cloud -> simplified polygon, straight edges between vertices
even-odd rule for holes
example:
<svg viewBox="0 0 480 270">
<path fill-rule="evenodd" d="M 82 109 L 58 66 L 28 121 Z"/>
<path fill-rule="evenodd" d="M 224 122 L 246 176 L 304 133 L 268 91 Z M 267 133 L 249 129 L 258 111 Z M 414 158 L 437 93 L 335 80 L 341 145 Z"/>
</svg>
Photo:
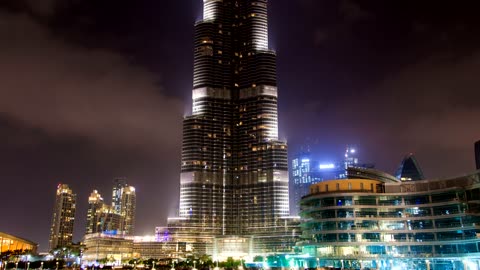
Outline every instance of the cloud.
<svg viewBox="0 0 480 270">
<path fill-rule="evenodd" d="M 11 122 L 22 127 L 39 130 L 54 138 L 79 137 L 107 147 L 133 148 L 148 151 L 171 146 L 173 142 L 179 142 L 181 127 L 182 103 L 177 99 L 164 95 L 159 84 L 159 76 L 137 66 L 132 65 L 126 57 L 111 51 L 96 49 L 89 49 L 73 45 L 56 38 L 44 27 L 25 16 L 0 13 L 0 75 L 0 113 Z"/>
</svg>

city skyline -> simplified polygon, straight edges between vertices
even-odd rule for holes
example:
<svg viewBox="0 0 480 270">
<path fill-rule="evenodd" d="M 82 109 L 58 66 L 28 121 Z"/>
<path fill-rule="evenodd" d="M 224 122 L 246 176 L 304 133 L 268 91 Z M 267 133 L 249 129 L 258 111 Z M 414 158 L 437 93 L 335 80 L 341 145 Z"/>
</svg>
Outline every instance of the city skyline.
<svg viewBox="0 0 480 270">
<path fill-rule="evenodd" d="M 0 224 L 1 230 L 39 242 L 41 251 L 48 245 L 48 221 L 53 203 L 53 190 L 58 182 L 67 183 L 77 193 L 79 205 L 75 235 L 77 241 L 85 226 L 80 221 L 86 214 L 86 199 L 93 188 L 106 195 L 112 179 L 119 175 L 128 177 L 139 192 L 137 219 L 144 221 L 136 227 L 139 234 L 153 232 L 178 206 L 178 173 L 180 169 L 181 117 L 189 114 L 192 65 L 193 22 L 200 19 L 202 0 L 189 3 L 140 1 L 134 5 L 116 2 L 116 10 L 111 10 L 112 0 L 94 4 L 53 1 L 36 2 L 17 0 L 0 3 L 0 17 L 4 23 L 0 30 L 0 34 L 7 42 L 1 46 L 0 74 L 5 74 L 0 82 L 1 138 L 2 183 L 5 189 L 26 198 L 12 207 L 3 204 L 0 210 L 8 215 Z M 278 67 L 280 106 L 279 139 L 287 139 L 292 153 L 309 137 L 316 152 L 331 153 L 350 142 L 368 150 L 365 159 L 376 163 L 378 168 L 392 172 L 406 153 L 414 152 L 428 178 L 459 175 L 473 171 L 472 144 L 479 139 L 480 128 L 474 124 L 480 115 L 476 104 L 479 82 L 475 75 L 479 62 L 478 22 L 473 7 L 437 4 L 435 12 L 426 4 L 344 1 L 329 3 L 305 0 L 294 3 L 280 0 L 270 4 L 270 43 L 278 53 Z M 38 220 L 38 224 L 32 228 L 30 220 Z M 16 35 L 18 30 L 26 35 Z"/>
</svg>

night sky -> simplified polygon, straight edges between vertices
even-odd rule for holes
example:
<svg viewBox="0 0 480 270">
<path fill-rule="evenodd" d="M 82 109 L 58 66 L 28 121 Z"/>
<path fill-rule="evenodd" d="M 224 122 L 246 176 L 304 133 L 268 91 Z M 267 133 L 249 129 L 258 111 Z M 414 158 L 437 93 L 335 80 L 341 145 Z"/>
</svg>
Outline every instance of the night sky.
<svg viewBox="0 0 480 270">
<path fill-rule="evenodd" d="M 81 240 L 84 230 L 88 195 L 95 188 L 110 202 L 113 177 L 126 177 L 137 190 L 137 234 L 153 234 L 155 225 L 166 225 L 166 216 L 175 214 L 178 203 L 182 116 L 190 113 L 193 64 L 193 23 L 202 16 L 202 0 L 0 0 L 0 177 L 1 181 L 0 230 L 38 242 L 40 251 L 48 250 L 48 239 L 56 185 L 61 182 L 69 184 L 77 195 L 77 207 L 75 241 Z M 378 168 L 392 173 L 406 153 L 414 153 L 428 178 L 450 177 L 474 171 L 473 142 L 480 139 L 480 20 L 477 1 L 436 1 L 270 0 L 270 46 L 278 52 L 279 107 L 280 138 L 288 140 L 290 157 L 306 142 L 321 161 L 340 159 L 346 144 L 358 145 L 361 160 L 375 163 Z"/>
</svg>

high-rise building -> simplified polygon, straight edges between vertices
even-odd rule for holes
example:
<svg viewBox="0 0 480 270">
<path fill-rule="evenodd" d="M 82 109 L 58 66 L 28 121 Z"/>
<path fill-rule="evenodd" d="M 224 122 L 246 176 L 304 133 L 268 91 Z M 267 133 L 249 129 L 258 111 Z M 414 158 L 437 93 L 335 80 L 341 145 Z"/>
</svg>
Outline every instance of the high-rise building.
<svg viewBox="0 0 480 270">
<path fill-rule="evenodd" d="M 413 154 L 408 154 L 402 161 L 400 165 L 395 174 L 396 175 L 394 176 L 403 181 L 409 181 L 424 180 L 425 178 L 421 169 L 416 159 Z"/>
<path fill-rule="evenodd" d="M 118 178 L 114 179 L 114 184 L 112 194 L 112 207 L 115 213 L 120 214 L 121 212 L 121 208 L 122 192 L 123 188 L 127 187 L 127 179 L 125 178 Z"/>
<path fill-rule="evenodd" d="M 102 213 L 105 206 L 103 199 L 97 190 L 94 190 L 89 197 L 88 202 L 87 218 L 86 227 L 86 231 L 85 229 L 86 234 L 96 233 L 99 232 L 98 226 L 100 222 L 100 218 Z"/>
<path fill-rule="evenodd" d="M 312 157 L 314 153 L 306 152 L 302 152 L 294 157 L 291 163 L 291 202 L 290 206 L 292 215 L 298 215 L 300 208 L 299 204 L 302 197 L 308 195 L 310 186 L 325 180 L 340 179 L 347 178 L 347 174 L 348 168 L 374 168 L 374 164 L 362 163 L 359 162 L 358 152 L 357 148 L 351 146 L 347 146 L 343 159 L 339 161 L 320 163 Z"/>
<path fill-rule="evenodd" d="M 305 196 L 308 192 L 308 187 L 312 184 L 311 165 L 311 160 L 310 153 L 302 153 L 294 158 L 291 163 L 291 179 L 290 177 L 292 187 L 291 194 L 291 206 L 290 204 L 291 213 L 295 215 L 299 213 L 299 205 L 297 204 L 303 196 Z"/>
<path fill-rule="evenodd" d="M 104 233 L 112 235 L 133 235 L 135 221 L 136 197 L 135 188 L 127 184 L 126 179 L 122 178 L 114 180 L 114 184 L 111 205 L 106 204 L 97 190 L 94 190 L 89 197 L 89 205 L 87 215 L 86 234 L 97 233 Z"/>
<path fill-rule="evenodd" d="M 185 117 L 183 124 L 183 140 L 180 185 L 180 202 L 179 213 L 183 226 L 188 227 L 191 233 L 200 236 L 220 236 L 249 235 L 257 233 L 271 233 L 281 217 L 289 215 L 287 144 L 278 139 L 276 55 L 268 46 L 267 0 L 204 0 L 204 18 L 195 24 L 195 41 L 192 115 Z"/>
<path fill-rule="evenodd" d="M 49 243 L 50 249 L 54 249 L 60 247 L 64 247 L 69 246 L 72 244 L 76 205 L 76 196 L 70 188 L 65 184 L 59 184 L 57 187 L 56 196 L 53 215 L 52 220 Z"/>
<path fill-rule="evenodd" d="M 478 170 L 480 170 L 480 140 L 475 143 L 475 152 L 476 168 Z"/>
<path fill-rule="evenodd" d="M 136 201 L 136 195 L 135 188 L 131 186 L 127 186 L 122 189 L 121 204 L 121 215 L 122 217 L 120 230 L 126 235 L 133 235 L 134 231 L 135 223 Z"/>
</svg>

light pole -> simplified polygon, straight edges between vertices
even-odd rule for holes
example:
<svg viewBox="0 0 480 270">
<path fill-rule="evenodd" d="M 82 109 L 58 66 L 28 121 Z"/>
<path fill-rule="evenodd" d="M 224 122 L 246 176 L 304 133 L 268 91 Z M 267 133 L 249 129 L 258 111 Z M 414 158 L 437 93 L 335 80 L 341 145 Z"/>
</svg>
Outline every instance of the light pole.
<svg viewBox="0 0 480 270">
<path fill-rule="evenodd" d="M 27 262 L 27 270 L 29 270 L 30 262 Z"/>
<path fill-rule="evenodd" d="M 58 260 L 56 263 L 56 270 L 58 270 L 59 264 Z"/>
<path fill-rule="evenodd" d="M 43 268 L 44 262 L 42 260 L 41 265 L 41 270 L 43 270 Z"/>
<path fill-rule="evenodd" d="M 196 267 L 196 262 L 197 261 L 193 260 L 193 267 L 194 265 L 193 270 L 196 270 L 195 265 Z"/>
<path fill-rule="evenodd" d="M 16 270 L 18 270 L 18 260 L 15 264 L 16 266 Z"/>
</svg>

